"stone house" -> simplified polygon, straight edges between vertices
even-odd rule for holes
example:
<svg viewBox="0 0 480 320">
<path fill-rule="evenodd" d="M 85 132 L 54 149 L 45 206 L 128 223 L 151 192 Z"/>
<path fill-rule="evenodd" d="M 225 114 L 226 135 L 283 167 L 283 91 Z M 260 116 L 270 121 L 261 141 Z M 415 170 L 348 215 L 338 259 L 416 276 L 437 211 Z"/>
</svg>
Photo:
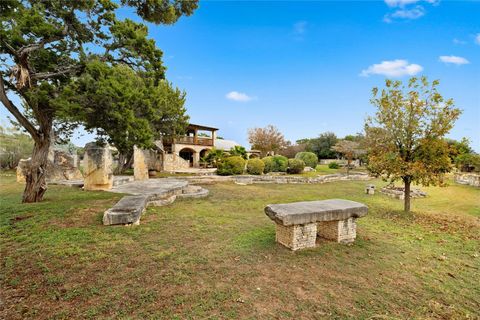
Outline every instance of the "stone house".
<svg viewBox="0 0 480 320">
<path fill-rule="evenodd" d="M 200 167 L 200 159 L 204 157 L 213 148 L 219 149 L 227 151 L 236 146 L 241 146 L 233 140 L 217 139 L 217 128 L 194 124 L 189 124 L 189 125 L 184 136 L 178 136 L 174 138 L 166 138 L 161 143 L 163 151 L 163 171 L 172 171 L 186 169 L 193 167 Z M 256 151 L 248 151 L 247 154 L 252 157 L 258 156 Z"/>
<path fill-rule="evenodd" d="M 181 169 L 187 169 L 191 167 L 200 167 L 200 159 L 206 155 L 211 149 L 215 147 L 216 133 L 219 129 L 201 125 L 189 124 L 185 135 L 172 138 L 167 138 L 162 141 L 164 154 L 163 163 L 163 169 L 166 171 L 173 171 Z"/>
</svg>

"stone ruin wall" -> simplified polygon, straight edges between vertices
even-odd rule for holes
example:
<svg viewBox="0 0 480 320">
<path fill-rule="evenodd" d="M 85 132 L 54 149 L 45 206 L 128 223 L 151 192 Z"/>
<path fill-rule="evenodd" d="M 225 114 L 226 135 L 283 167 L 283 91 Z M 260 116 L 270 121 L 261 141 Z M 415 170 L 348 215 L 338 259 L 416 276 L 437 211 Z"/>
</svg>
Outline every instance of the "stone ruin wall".
<svg viewBox="0 0 480 320">
<path fill-rule="evenodd" d="M 82 180 L 83 176 L 79 168 L 78 155 L 72 155 L 62 150 L 54 150 L 52 147 L 49 151 L 46 178 L 47 182 L 50 182 L 66 180 Z M 26 159 L 21 159 L 17 167 L 16 174 L 16 181 L 24 183 L 26 180 L 25 175 L 30 166 L 31 158 Z"/>
<path fill-rule="evenodd" d="M 454 176 L 454 180 L 456 183 L 473 186 L 476 187 L 480 187 L 480 174 L 470 173 L 456 173 Z"/>
<path fill-rule="evenodd" d="M 172 172 L 176 170 L 183 169 L 189 169 L 190 167 L 190 163 L 179 156 L 180 155 L 174 154 L 165 154 L 164 157 L 163 170 L 168 172 Z"/>
</svg>

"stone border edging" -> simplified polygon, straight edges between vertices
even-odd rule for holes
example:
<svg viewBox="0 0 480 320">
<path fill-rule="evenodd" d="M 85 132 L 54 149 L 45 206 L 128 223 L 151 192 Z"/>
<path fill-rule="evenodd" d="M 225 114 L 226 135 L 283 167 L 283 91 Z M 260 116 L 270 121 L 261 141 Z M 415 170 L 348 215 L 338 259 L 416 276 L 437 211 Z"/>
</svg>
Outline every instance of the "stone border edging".
<svg viewBox="0 0 480 320">
<path fill-rule="evenodd" d="M 350 174 L 351 175 L 342 174 L 320 175 L 316 177 L 308 177 L 284 175 L 249 175 L 227 176 L 193 176 L 179 177 L 175 179 L 185 179 L 191 183 L 208 184 L 226 182 L 233 182 L 237 184 L 244 185 L 259 183 L 268 184 L 319 184 L 338 181 L 351 181 L 358 180 L 363 181 L 372 179 L 372 177 L 367 174 L 360 173 Z"/>
<path fill-rule="evenodd" d="M 470 173 L 455 173 L 454 176 L 454 181 L 459 184 L 466 185 L 468 185 L 476 187 L 480 187 L 480 174 Z"/>
</svg>

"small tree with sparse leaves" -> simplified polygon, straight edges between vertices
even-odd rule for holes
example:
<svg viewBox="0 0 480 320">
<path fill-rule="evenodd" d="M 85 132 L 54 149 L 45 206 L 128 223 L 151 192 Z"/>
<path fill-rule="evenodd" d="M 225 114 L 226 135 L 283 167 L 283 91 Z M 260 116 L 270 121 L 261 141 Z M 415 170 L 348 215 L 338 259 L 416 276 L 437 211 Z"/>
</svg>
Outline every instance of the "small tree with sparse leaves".
<svg viewBox="0 0 480 320">
<path fill-rule="evenodd" d="M 455 108 L 453 99 L 445 99 L 438 91 L 439 80 L 429 82 L 426 77 L 418 78 L 412 77 L 405 86 L 401 81 L 386 80 L 385 87 L 381 90 L 374 88 L 371 102 L 378 110 L 373 117 L 368 118 L 365 125 L 367 150 L 369 163 L 368 168 L 371 173 L 393 182 L 400 180 L 404 183 L 404 211 L 410 212 L 410 191 L 412 182 L 423 185 L 444 185 L 444 175 L 451 170 L 451 162 L 449 156 L 449 147 L 444 137 L 452 128 L 461 113 L 459 109 Z"/>
</svg>

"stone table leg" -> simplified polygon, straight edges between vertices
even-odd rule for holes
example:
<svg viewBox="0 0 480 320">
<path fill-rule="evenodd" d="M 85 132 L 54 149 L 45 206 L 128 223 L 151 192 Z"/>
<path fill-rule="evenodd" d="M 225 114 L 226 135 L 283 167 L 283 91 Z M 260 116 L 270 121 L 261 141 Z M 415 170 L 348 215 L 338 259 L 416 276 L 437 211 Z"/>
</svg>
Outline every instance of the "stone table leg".
<svg viewBox="0 0 480 320">
<path fill-rule="evenodd" d="M 276 241 L 292 250 L 296 250 L 306 248 L 315 247 L 315 245 L 317 234 L 317 223 L 310 223 L 308 224 L 300 225 L 284 226 L 280 224 L 276 224 Z"/>
<path fill-rule="evenodd" d="M 351 243 L 355 241 L 356 235 L 356 218 L 349 218 L 345 220 L 318 222 L 317 227 L 318 235 L 323 238 L 341 243 Z"/>
</svg>

